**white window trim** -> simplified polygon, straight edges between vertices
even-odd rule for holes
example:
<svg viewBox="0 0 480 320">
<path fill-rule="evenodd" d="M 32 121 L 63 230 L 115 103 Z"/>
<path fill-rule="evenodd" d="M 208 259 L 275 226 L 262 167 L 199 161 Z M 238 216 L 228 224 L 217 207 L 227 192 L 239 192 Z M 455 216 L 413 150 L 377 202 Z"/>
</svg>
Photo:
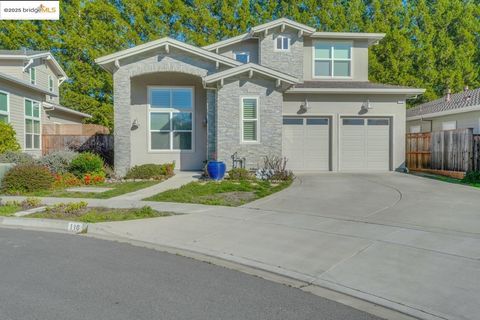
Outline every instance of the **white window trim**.
<svg viewBox="0 0 480 320">
<path fill-rule="evenodd" d="M 6 94 L 7 98 L 7 111 L 1 111 L 0 109 L 0 114 L 3 115 L 7 115 L 7 123 L 10 123 L 10 96 L 8 92 L 0 90 L 0 93 L 5 94 Z"/>
<path fill-rule="evenodd" d="M 234 58 L 236 61 L 237 57 L 237 54 L 241 55 L 244 54 L 242 55 L 247 55 L 247 63 L 251 62 L 250 61 L 250 52 L 248 51 L 237 51 L 233 53 Z"/>
<path fill-rule="evenodd" d="M 417 125 L 413 126 L 410 126 L 409 134 L 410 133 L 421 133 L 421 125 Z"/>
<path fill-rule="evenodd" d="M 195 151 L 195 87 L 193 86 L 147 86 L 148 102 L 147 109 L 147 118 L 148 128 L 147 132 L 148 150 L 149 153 L 194 153 Z M 172 117 L 172 113 L 183 112 L 191 112 L 192 116 L 192 127 L 191 132 L 192 134 L 191 149 L 173 149 L 173 134 L 171 134 L 174 130 L 170 130 L 170 145 L 170 149 L 151 149 L 151 112 L 166 113 L 170 113 L 170 120 Z M 185 109 L 167 108 L 152 108 L 150 103 L 151 91 L 155 89 L 183 89 L 190 89 L 192 93 L 192 106 L 191 110 L 187 111 Z M 182 132 L 188 132 L 191 130 L 185 130 Z M 156 132 L 160 130 L 154 130 Z"/>
<path fill-rule="evenodd" d="M 24 150 L 35 151 L 42 150 L 42 106 L 41 102 L 36 100 L 25 98 L 24 97 L 23 109 L 24 119 L 23 123 L 24 127 L 24 140 L 23 144 L 24 146 Z M 26 127 L 26 119 L 35 120 L 35 121 L 39 120 L 39 127 L 40 131 L 39 134 L 31 133 L 32 137 L 32 148 L 26 148 L 26 134 L 27 136 Z M 28 117 L 25 113 L 25 103 L 27 100 L 32 102 L 32 115 L 33 115 L 33 104 L 34 102 L 38 103 L 39 107 L 39 117 L 29 116 Z M 34 145 L 34 141 L 33 137 L 36 135 L 39 135 L 39 148 L 35 148 Z"/>
<path fill-rule="evenodd" d="M 452 130 L 456 130 L 457 128 L 457 121 L 455 120 L 451 120 L 453 121 L 443 121 L 442 124 L 442 131 Z M 445 129 L 446 126 L 452 125 L 453 124 L 454 125 L 454 129 Z"/>
<path fill-rule="evenodd" d="M 312 44 L 312 78 L 317 79 L 353 79 L 353 69 L 354 71 L 353 62 L 353 41 L 332 41 L 318 40 L 314 40 Z M 331 64 L 331 76 L 315 76 L 315 60 L 325 61 L 329 60 Z M 334 76 L 334 61 L 350 61 L 350 76 Z M 350 59 L 335 59 L 333 47 L 335 44 L 346 44 L 350 45 Z M 321 43 L 330 45 L 331 55 L 331 59 L 315 59 L 315 46 L 317 43 Z"/>
<path fill-rule="evenodd" d="M 33 66 L 29 68 L 29 75 L 30 79 L 29 80 L 31 84 L 36 85 L 37 81 L 35 80 L 37 80 L 35 66 L 34 68 Z M 35 77 L 36 78 L 32 79 L 32 70 L 34 70 L 34 73 Z"/>
<path fill-rule="evenodd" d="M 240 111 L 240 140 L 241 144 L 259 144 L 260 142 L 260 113 L 259 96 L 241 96 L 240 99 L 239 107 Z M 256 100 L 256 119 L 246 119 L 246 121 L 256 121 L 256 140 L 244 140 L 243 124 L 245 120 L 244 118 L 243 109 L 243 100 L 245 99 L 252 99 Z"/>
<path fill-rule="evenodd" d="M 276 52 L 289 52 L 291 47 L 291 37 L 287 35 L 283 35 L 282 34 L 275 36 L 273 40 L 274 50 Z M 278 49 L 277 46 L 277 40 L 280 36 L 282 39 L 282 49 Z M 288 48 L 286 49 L 283 48 L 283 38 L 287 38 L 288 40 Z"/>
</svg>

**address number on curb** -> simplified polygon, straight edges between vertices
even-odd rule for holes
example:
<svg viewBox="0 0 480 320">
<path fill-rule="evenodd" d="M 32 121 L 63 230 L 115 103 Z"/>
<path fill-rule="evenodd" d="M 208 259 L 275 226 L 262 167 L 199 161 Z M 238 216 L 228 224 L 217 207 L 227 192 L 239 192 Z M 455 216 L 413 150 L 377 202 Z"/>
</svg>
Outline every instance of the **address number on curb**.
<svg viewBox="0 0 480 320">
<path fill-rule="evenodd" d="M 77 233 L 82 231 L 83 225 L 82 223 L 78 223 L 70 222 L 69 224 L 68 222 L 67 230 L 71 232 L 75 232 Z"/>
</svg>

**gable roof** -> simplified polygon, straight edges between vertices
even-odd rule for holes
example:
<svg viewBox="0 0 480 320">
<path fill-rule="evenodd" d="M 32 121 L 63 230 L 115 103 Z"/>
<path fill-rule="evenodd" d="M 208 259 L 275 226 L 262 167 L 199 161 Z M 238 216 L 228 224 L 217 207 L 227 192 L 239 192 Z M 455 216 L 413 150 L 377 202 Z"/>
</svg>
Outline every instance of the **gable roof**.
<svg viewBox="0 0 480 320">
<path fill-rule="evenodd" d="M 234 68 L 229 69 L 204 77 L 204 83 L 206 84 L 222 80 L 240 74 L 248 72 L 251 77 L 256 73 L 281 81 L 291 84 L 298 83 L 299 81 L 297 78 L 279 71 L 253 63 L 247 63 Z"/>
<path fill-rule="evenodd" d="M 60 75 L 64 80 L 68 78 L 67 74 L 65 72 L 53 55 L 48 51 L 41 51 L 35 50 L 24 49 L 20 50 L 0 50 L 0 59 L 13 59 L 32 60 L 38 58 L 44 58 L 51 63 L 55 70 L 56 68 L 57 75 Z"/>
<path fill-rule="evenodd" d="M 255 34 L 262 32 L 268 31 L 270 29 L 278 27 L 289 27 L 310 35 L 315 32 L 315 28 L 310 27 L 287 18 L 281 18 L 256 26 L 252 27 L 249 32 L 230 38 L 209 45 L 202 47 L 207 50 L 212 50 L 232 44 L 253 38 L 255 38 Z"/>
<path fill-rule="evenodd" d="M 415 88 L 404 86 L 389 85 L 389 84 L 374 83 L 367 81 L 340 81 L 324 80 L 322 81 L 305 81 L 302 83 L 297 84 L 287 91 L 287 93 L 329 93 L 352 94 L 362 93 L 381 94 L 398 94 L 415 95 L 424 93 L 426 89 Z"/>
<path fill-rule="evenodd" d="M 480 110 L 480 88 L 470 90 L 466 90 L 462 92 L 451 94 L 449 102 L 444 95 L 444 97 L 416 106 L 407 110 L 407 118 L 433 117 L 437 116 L 441 116 L 445 114 L 452 114 L 472 111 L 477 109 Z"/>
<path fill-rule="evenodd" d="M 171 47 L 188 52 L 219 63 L 222 63 L 230 67 L 234 67 L 242 64 L 242 63 L 228 57 L 222 56 L 199 47 L 194 46 L 168 37 L 165 37 L 160 39 L 152 41 L 130 48 L 104 56 L 95 59 L 95 62 L 108 71 L 112 72 L 113 68 L 112 66 L 116 61 L 154 49 L 164 47 L 167 52 Z"/>
<path fill-rule="evenodd" d="M 9 81 L 9 82 L 17 84 L 35 91 L 38 92 L 52 96 L 58 97 L 55 93 L 48 91 L 38 86 L 32 84 L 28 81 L 15 77 L 9 75 L 4 73 L 0 72 L 0 79 L 3 79 Z"/>
</svg>

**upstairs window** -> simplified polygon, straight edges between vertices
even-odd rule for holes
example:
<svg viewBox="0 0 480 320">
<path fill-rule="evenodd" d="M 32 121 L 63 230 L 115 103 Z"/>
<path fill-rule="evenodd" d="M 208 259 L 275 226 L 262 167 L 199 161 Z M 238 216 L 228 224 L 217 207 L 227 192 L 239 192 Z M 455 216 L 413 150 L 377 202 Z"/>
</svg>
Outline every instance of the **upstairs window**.
<svg viewBox="0 0 480 320">
<path fill-rule="evenodd" d="M 280 35 L 276 37 L 275 42 L 275 51 L 289 51 L 290 47 L 290 39 L 288 36 Z"/>
<path fill-rule="evenodd" d="M 7 93 L 5 92 L 0 92 L 0 122 L 8 123 L 9 121 L 9 97 Z"/>
<path fill-rule="evenodd" d="M 54 84 L 52 76 L 49 75 L 48 78 L 49 91 L 52 92 L 54 91 Z"/>
<path fill-rule="evenodd" d="M 314 77 L 321 77 L 319 78 L 330 77 L 347 78 L 351 77 L 352 49 L 352 44 L 343 42 L 334 43 L 330 42 L 316 42 L 314 45 Z"/>
<path fill-rule="evenodd" d="M 249 53 L 247 52 L 235 52 L 234 55 L 235 60 L 236 60 L 243 63 L 248 63 L 250 62 L 249 57 Z"/>
<path fill-rule="evenodd" d="M 36 84 L 36 69 L 33 67 L 32 66 L 29 70 L 30 78 L 30 83 L 34 85 Z"/>
</svg>

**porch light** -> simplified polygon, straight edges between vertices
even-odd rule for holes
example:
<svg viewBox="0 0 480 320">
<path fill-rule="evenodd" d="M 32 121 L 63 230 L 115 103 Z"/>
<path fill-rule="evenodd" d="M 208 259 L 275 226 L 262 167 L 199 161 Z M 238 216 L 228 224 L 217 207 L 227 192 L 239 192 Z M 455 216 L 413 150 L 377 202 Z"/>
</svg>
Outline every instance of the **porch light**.
<svg viewBox="0 0 480 320">
<path fill-rule="evenodd" d="M 132 123 L 132 129 L 137 129 L 139 126 L 139 121 L 136 119 L 134 119 Z"/>
<path fill-rule="evenodd" d="M 309 106 L 308 101 L 306 98 L 304 102 L 300 107 L 300 109 L 305 112 L 309 109 Z"/>
</svg>

